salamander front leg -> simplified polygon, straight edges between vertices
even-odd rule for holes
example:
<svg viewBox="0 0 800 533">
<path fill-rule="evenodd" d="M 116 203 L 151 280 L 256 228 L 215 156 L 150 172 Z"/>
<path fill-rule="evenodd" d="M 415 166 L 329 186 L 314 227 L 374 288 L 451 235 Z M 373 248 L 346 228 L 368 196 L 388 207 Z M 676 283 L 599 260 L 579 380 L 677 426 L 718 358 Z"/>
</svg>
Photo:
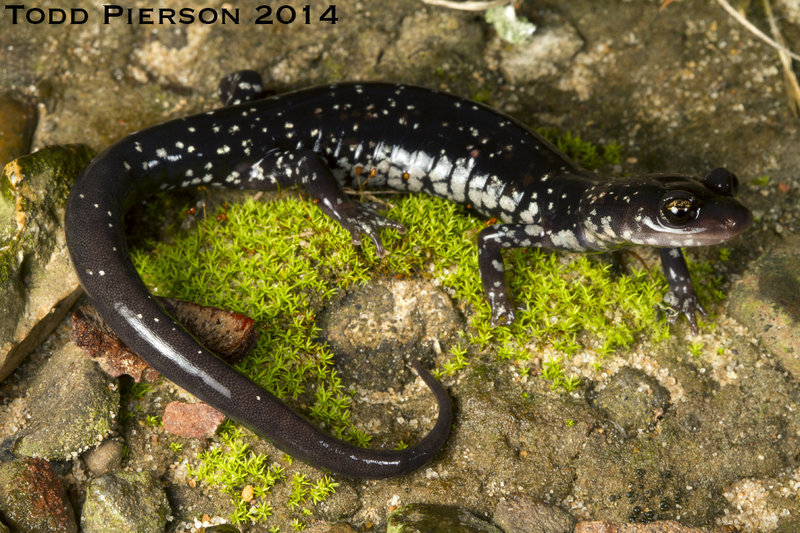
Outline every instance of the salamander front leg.
<svg viewBox="0 0 800 533">
<path fill-rule="evenodd" d="M 685 315 L 689 322 L 693 334 L 698 334 L 698 329 L 696 317 L 697 312 L 706 315 L 706 313 L 700 304 L 693 287 L 685 259 L 680 248 L 667 248 L 659 250 L 662 263 L 662 267 L 670 288 L 669 292 L 665 295 L 664 300 L 674 312 L 669 318 L 670 322 L 674 322 L 677 317 L 681 314 Z"/>
<path fill-rule="evenodd" d="M 483 287 L 492 312 L 491 319 L 491 325 L 496 326 L 504 321 L 508 324 L 514 323 L 515 315 L 504 274 L 504 265 L 500 249 L 536 246 L 544 246 L 544 237 L 539 226 L 520 224 L 498 224 L 487 227 L 481 231 L 478 237 L 479 267 Z"/>
</svg>

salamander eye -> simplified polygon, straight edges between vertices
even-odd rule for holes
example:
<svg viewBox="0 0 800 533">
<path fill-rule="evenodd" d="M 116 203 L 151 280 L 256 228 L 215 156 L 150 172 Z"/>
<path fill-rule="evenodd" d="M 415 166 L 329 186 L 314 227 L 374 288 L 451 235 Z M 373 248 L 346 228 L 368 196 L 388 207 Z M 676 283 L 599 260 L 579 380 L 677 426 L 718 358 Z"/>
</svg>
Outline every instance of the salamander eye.
<svg viewBox="0 0 800 533">
<path fill-rule="evenodd" d="M 661 214 L 668 224 L 674 226 L 682 226 L 696 219 L 699 211 L 696 205 L 695 198 L 687 193 L 680 192 L 669 195 L 662 200 L 661 210 Z"/>
</svg>

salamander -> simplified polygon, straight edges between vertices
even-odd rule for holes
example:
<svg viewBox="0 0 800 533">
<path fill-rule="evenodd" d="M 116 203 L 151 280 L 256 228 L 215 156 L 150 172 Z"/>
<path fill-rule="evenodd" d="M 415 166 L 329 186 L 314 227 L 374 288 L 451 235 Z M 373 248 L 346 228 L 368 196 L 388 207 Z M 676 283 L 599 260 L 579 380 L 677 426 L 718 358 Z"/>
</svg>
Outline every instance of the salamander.
<svg viewBox="0 0 800 533">
<path fill-rule="evenodd" d="M 381 215 L 373 206 L 350 199 L 342 188 L 386 188 L 441 197 L 470 206 L 479 213 L 499 220 L 478 234 L 479 269 L 494 324 L 513 321 L 515 310 L 505 281 L 502 248 L 534 247 L 585 252 L 607 251 L 633 245 L 657 246 L 670 288 L 666 301 L 696 329 L 696 313 L 702 313 L 680 247 L 716 244 L 739 235 L 752 224 L 751 212 L 734 198 L 738 184 L 735 174 L 718 167 L 701 179 L 670 174 L 613 180 L 582 169 L 521 122 L 485 106 L 450 94 L 408 85 L 380 83 L 344 83 L 307 89 L 256 100 L 263 87 L 259 76 L 250 70 L 229 75 L 219 86 L 225 107 L 151 127 L 120 140 L 98 155 L 79 176 L 69 196 L 65 218 L 66 238 L 73 262 L 90 302 L 122 340 L 168 379 L 260 434 L 294 457 L 342 475 L 359 478 L 378 478 L 407 473 L 427 462 L 445 445 L 453 418 L 448 393 L 418 362 L 413 365 L 436 396 L 439 412 L 434 428 L 413 447 L 403 450 L 360 449 L 322 432 L 275 397 L 206 350 L 169 315 L 150 294 L 134 269 L 126 247 L 121 216 L 130 202 L 154 192 L 202 185 L 251 189 L 302 186 L 322 211 L 348 230 L 356 247 L 367 237 L 382 257 L 386 252 L 379 233 L 384 227 L 404 232 L 402 225 Z"/>
</svg>

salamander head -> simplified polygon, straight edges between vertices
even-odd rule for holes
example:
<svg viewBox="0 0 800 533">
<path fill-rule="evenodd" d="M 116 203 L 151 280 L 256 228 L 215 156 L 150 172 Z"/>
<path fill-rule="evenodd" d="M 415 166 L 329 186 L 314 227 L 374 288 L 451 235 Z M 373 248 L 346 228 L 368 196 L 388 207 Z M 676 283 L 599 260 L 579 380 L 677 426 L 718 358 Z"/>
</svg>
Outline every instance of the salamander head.
<svg viewBox="0 0 800 533">
<path fill-rule="evenodd" d="M 587 241 L 620 245 L 634 244 L 661 247 L 681 247 L 717 244 L 738 236 L 752 225 L 753 217 L 750 211 L 734 198 L 738 187 L 738 181 L 735 175 L 723 168 L 716 168 L 701 180 L 679 175 L 661 175 L 610 183 L 598 188 L 584 200 L 582 208 L 586 214 L 586 226 Z"/>
</svg>

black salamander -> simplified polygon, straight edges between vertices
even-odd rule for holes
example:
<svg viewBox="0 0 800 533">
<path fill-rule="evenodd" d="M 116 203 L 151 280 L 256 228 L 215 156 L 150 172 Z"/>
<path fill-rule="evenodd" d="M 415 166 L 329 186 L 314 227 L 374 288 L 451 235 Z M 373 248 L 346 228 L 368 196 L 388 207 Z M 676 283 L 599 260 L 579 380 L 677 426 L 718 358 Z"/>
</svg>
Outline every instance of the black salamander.
<svg viewBox="0 0 800 533">
<path fill-rule="evenodd" d="M 716 244 L 738 235 L 752 224 L 751 212 L 734 199 L 738 182 L 731 172 L 715 168 L 702 181 L 671 174 L 613 181 L 582 169 L 526 126 L 487 107 L 447 94 L 411 86 L 374 83 L 347 83 L 303 90 L 252 102 L 250 98 L 261 90 L 260 76 L 248 70 L 224 79 L 219 90 L 228 107 L 154 126 L 124 138 L 97 156 L 77 179 L 66 208 L 66 236 L 74 265 L 90 301 L 124 342 L 170 380 L 259 433 L 296 458 L 347 476 L 377 478 L 407 473 L 422 465 L 441 449 L 448 437 L 452 414 L 448 393 L 416 362 L 415 367 L 437 398 L 439 413 L 435 427 L 414 447 L 400 451 L 360 449 L 323 433 L 263 389 L 206 350 L 165 312 L 143 285 L 129 258 L 121 218 L 130 201 L 156 191 L 202 185 L 254 189 L 301 185 L 324 212 L 349 231 L 356 246 L 366 235 L 381 256 L 386 253 L 378 233 L 382 227 L 404 231 L 401 225 L 348 198 L 341 187 L 392 189 L 429 194 L 472 206 L 478 212 L 501 220 L 478 234 L 480 273 L 495 324 L 515 318 L 505 279 L 501 248 L 538 247 L 575 251 L 605 251 L 631 245 L 659 246 L 663 268 L 670 285 L 667 301 L 696 328 L 695 313 L 701 312 L 680 247 Z"/>
</svg>

